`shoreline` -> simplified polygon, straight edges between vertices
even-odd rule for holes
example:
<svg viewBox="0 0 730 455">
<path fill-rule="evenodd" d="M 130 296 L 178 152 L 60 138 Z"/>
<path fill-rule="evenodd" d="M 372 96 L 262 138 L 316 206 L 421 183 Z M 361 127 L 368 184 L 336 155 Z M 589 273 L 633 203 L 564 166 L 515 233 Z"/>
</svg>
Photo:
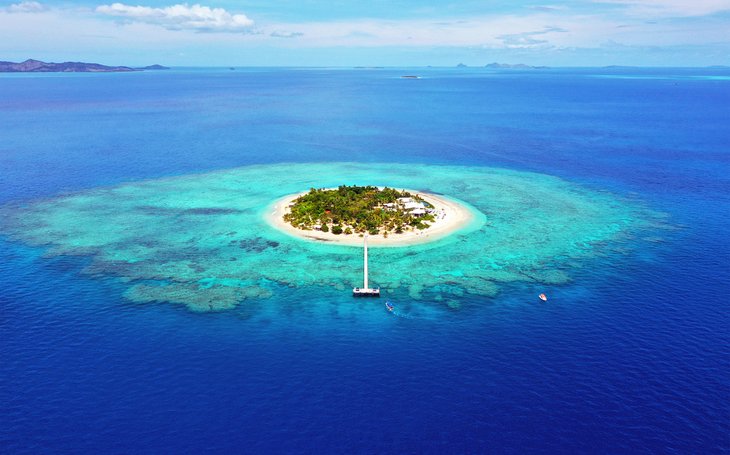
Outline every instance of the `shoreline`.
<svg viewBox="0 0 730 455">
<path fill-rule="evenodd" d="M 469 208 L 445 197 L 426 192 L 421 192 L 409 189 L 404 190 L 420 196 L 437 210 L 443 211 L 443 217 L 439 217 L 426 230 L 407 231 L 400 234 L 390 233 L 386 239 L 382 234 L 368 235 L 368 246 L 390 247 L 404 246 L 435 241 L 444 237 L 467 226 L 474 220 L 475 216 Z M 292 194 L 276 200 L 274 204 L 267 209 L 265 216 L 269 225 L 293 237 L 318 243 L 349 246 L 361 246 L 364 238 L 357 234 L 336 234 L 314 230 L 301 230 L 284 221 L 283 216 L 289 212 L 289 207 L 295 199 L 310 191 Z"/>
</svg>

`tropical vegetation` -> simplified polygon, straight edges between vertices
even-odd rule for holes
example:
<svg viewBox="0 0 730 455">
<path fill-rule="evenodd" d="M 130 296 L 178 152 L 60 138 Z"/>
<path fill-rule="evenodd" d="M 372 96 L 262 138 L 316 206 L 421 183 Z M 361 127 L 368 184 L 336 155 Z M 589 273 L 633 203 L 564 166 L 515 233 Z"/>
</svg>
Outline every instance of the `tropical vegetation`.
<svg viewBox="0 0 730 455">
<path fill-rule="evenodd" d="M 429 212 L 422 216 L 415 216 L 398 201 L 399 198 L 410 198 L 414 201 L 423 203 L 426 208 L 433 208 L 430 204 L 417 195 L 387 187 L 383 188 L 372 186 L 341 186 L 335 189 L 321 189 L 311 188 L 309 192 L 295 199 L 290 207 L 290 212 L 284 215 L 284 220 L 297 228 L 305 230 L 317 229 L 335 234 L 362 234 L 367 232 L 372 235 L 379 234 L 402 233 L 407 230 L 426 229 L 435 217 Z"/>
</svg>

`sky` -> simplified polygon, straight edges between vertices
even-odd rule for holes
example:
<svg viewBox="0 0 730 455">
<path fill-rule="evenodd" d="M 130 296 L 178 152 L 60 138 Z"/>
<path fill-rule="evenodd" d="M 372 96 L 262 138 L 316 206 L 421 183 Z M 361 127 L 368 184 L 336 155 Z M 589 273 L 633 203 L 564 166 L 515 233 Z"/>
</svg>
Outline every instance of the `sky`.
<svg viewBox="0 0 730 455">
<path fill-rule="evenodd" d="M 671 66 L 730 65 L 730 0 L 585 0 L 581 1 L 521 0 L 254 0 L 214 0 L 192 3 L 158 0 L 137 0 L 130 3 L 100 0 L 0 1 L 0 60 L 21 61 L 30 58 L 48 61 L 82 61 L 135 66 L 157 63 L 172 66 L 453 66 L 462 63 L 473 67 L 495 62 L 553 66 L 602 66 L 606 65 Z"/>
</svg>

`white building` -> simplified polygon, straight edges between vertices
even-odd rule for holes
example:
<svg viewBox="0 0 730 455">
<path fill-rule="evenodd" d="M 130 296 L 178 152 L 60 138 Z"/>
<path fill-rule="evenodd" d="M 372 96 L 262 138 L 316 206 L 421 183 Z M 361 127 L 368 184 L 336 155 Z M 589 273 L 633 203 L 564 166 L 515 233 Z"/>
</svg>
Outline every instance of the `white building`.
<svg viewBox="0 0 730 455">
<path fill-rule="evenodd" d="M 425 206 L 423 203 L 419 202 L 411 201 L 413 202 L 408 202 L 404 204 L 404 209 L 410 211 L 420 209 L 424 209 L 425 211 Z"/>
</svg>

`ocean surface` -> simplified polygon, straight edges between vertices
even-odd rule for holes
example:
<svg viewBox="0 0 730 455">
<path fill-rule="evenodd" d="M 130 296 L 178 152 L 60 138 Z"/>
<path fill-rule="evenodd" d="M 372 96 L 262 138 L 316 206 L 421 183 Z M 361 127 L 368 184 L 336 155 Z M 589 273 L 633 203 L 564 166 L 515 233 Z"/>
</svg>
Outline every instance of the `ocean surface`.
<svg viewBox="0 0 730 455">
<path fill-rule="evenodd" d="M 0 74 L 0 298 L 0 453 L 691 453 L 730 452 L 730 234 L 730 69 L 574 69 L 494 72 L 482 69 L 188 69 L 155 72 L 92 74 Z M 359 251 L 281 238 L 254 222 L 241 234 L 240 257 L 226 270 L 211 258 L 227 254 L 205 217 L 170 220 L 159 204 L 197 200 L 237 203 L 229 182 L 240 182 L 249 217 L 258 216 L 269 197 L 288 194 L 295 186 L 367 178 L 415 183 L 458 197 L 486 214 L 487 225 L 452 240 L 420 248 L 371 251 L 371 270 L 398 311 L 388 314 L 381 300 L 353 300 L 348 289 L 359 280 Z M 246 290 L 258 276 L 255 295 L 236 295 L 231 304 L 201 312 L 199 304 L 233 270 Z M 183 272 L 181 243 L 191 239 L 208 248 Z M 170 282 L 187 286 L 178 293 L 161 292 Z M 143 260 L 138 245 L 159 250 Z M 489 190 L 480 175 L 500 177 Z"/>
</svg>

